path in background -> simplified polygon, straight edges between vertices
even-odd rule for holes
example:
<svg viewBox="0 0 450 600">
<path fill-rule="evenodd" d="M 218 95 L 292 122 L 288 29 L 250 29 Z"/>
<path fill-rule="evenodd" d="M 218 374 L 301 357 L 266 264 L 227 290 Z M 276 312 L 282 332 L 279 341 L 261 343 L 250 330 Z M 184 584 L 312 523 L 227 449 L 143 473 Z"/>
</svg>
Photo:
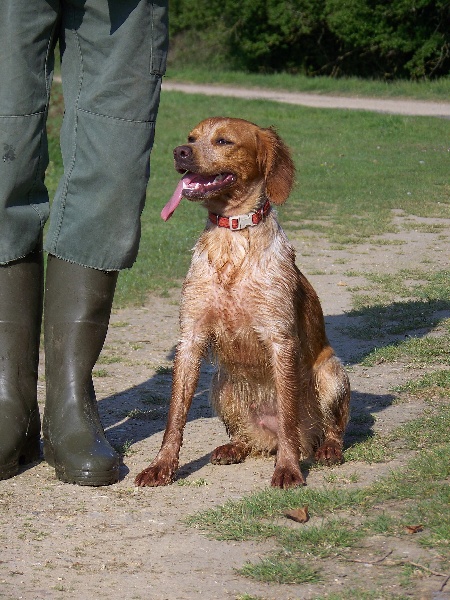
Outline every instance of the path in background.
<svg viewBox="0 0 450 600">
<path fill-rule="evenodd" d="M 236 87 L 179 83 L 164 79 L 162 91 L 177 91 L 186 93 L 234 97 L 246 99 L 263 99 L 291 104 L 322 108 L 362 110 L 394 114 L 421 116 L 431 116 L 445 118 L 450 118 L 450 103 L 422 101 L 403 99 L 388 99 L 357 97 L 347 97 L 323 95 L 306 93 L 298 93 L 264 89 L 248 89 Z"/>
</svg>

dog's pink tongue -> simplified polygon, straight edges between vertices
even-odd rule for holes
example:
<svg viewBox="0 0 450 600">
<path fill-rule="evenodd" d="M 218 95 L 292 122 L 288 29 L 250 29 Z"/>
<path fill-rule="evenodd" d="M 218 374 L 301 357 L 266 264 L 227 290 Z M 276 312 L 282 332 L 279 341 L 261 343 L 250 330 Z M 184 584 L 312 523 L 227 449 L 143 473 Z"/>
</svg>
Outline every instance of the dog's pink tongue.
<svg viewBox="0 0 450 600">
<path fill-rule="evenodd" d="M 172 196 L 169 201 L 164 207 L 161 212 L 161 217 L 165 222 L 171 217 L 175 210 L 178 206 L 182 199 L 182 191 L 184 187 L 185 182 L 189 182 L 192 178 L 192 173 L 186 173 L 179 182 Z"/>
</svg>

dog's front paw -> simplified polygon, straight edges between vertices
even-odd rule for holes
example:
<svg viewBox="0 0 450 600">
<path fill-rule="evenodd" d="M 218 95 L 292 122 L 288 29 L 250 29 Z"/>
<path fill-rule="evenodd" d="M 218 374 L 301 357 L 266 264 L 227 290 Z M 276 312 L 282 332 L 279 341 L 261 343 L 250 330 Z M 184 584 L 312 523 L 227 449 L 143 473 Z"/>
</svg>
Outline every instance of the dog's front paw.
<svg viewBox="0 0 450 600">
<path fill-rule="evenodd" d="M 135 485 L 141 487 L 152 487 L 168 485 L 173 481 L 175 474 L 175 469 L 169 466 L 165 463 L 153 463 L 136 476 L 135 481 Z"/>
<path fill-rule="evenodd" d="M 286 489 L 306 485 L 306 482 L 301 473 L 299 469 L 288 467 L 276 467 L 271 482 L 271 486 Z"/>
<path fill-rule="evenodd" d="M 327 441 L 315 452 L 315 458 L 318 463 L 330 466 L 332 465 L 339 464 L 343 462 L 343 456 L 341 446 L 337 442 L 333 441 Z"/>
</svg>

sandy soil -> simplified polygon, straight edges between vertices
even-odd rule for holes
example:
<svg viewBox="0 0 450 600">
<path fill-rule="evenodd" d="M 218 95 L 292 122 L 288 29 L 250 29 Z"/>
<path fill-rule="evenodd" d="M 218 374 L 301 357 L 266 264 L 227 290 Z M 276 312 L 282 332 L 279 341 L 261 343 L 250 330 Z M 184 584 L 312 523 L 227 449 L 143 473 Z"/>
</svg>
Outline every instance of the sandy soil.
<svg viewBox="0 0 450 600">
<path fill-rule="evenodd" d="M 207 459 L 214 446 L 228 440 L 222 425 L 211 413 L 207 399 L 211 367 L 204 365 L 202 377 L 187 425 L 178 482 L 166 488 L 138 489 L 133 486 L 134 476 L 149 462 L 160 446 L 170 388 L 170 367 L 177 338 L 179 289 L 168 298 L 151 297 L 143 308 L 115 311 L 104 350 L 96 370 L 96 385 L 102 417 L 112 442 L 118 446 L 132 445 L 124 459 L 120 483 L 106 488 L 88 488 L 64 484 L 55 479 L 53 470 L 43 461 L 12 479 L 0 482 L 0 534 L 3 546 L 0 556 L 0 597 L 33 600 L 69 598 L 188 600 L 200 597 L 223 600 L 247 593 L 270 599 L 311 598 L 332 589 L 339 590 L 343 583 L 362 576 L 370 582 L 369 568 L 358 574 L 354 566 L 335 561 L 329 563 L 328 585 L 281 586 L 257 583 L 243 578 L 234 572 L 248 560 L 255 561 L 271 548 L 271 544 L 217 542 L 182 524 L 185 516 L 266 487 L 273 469 L 272 459 L 252 459 L 235 466 L 212 466 Z M 311 280 L 321 298 L 332 343 L 349 368 L 353 393 L 353 412 L 373 415 L 372 430 L 385 432 L 421 412 L 422 404 L 393 404 L 392 386 L 412 376 L 398 364 L 383 364 L 367 369 L 353 362 L 356 355 L 373 345 L 347 337 L 342 330 L 354 320 L 346 314 L 352 304 L 349 288 L 363 282 L 363 278 L 345 276 L 346 271 L 393 271 L 416 264 L 417 256 L 434 261 L 433 268 L 443 268 L 448 258 L 449 238 L 437 240 L 437 234 L 403 229 L 404 224 L 431 222 L 398 214 L 395 218 L 400 230 L 388 237 L 401 245 L 362 245 L 339 251 L 310 233 L 292 240 L 298 252 L 298 263 Z M 333 469 L 341 482 L 357 471 L 360 485 L 365 485 L 401 463 L 405 457 L 399 454 L 393 462 L 372 465 L 348 463 Z M 312 471 L 307 478 L 309 487 L 323 486 L 328 471 Z M 399 556 L 409 556 L 410 549 L 404 545 L 396 549 Z M 435 589 L 438 583 L 428 580 L 423 593 Z M 44 381 L 40 377 L 40 402 L 44 401 Z"/>
<path fill-rule="evenodd" d="M 272 459 L 251 459 L 240 465 L 214 466 L 208 462 L 209 452 L 227 439 L 223 426 L 211 413 L 207 398 L 211 366 L 205 365 L 186 429 L 178 481 L 166 488 L 134 488 L 133 478 L 155 456 L 161 442 L 170 391 L 170 368 L 178 333 L 178 288 L 168 298 L 150 297 L 143 308 L 115 311 L 102 356 L 96 368 L 96 386 L 102 418 L 113 445 L 129 449 L 124 458 L 120 483 L 106 488 L 79 487 L 59 482 L 46 462 L 37 463 L 10 480 L 0 482 L 0 598 L 32 600 L 56 599 L 155 600 L 234 599 L 244 593 L 270 600 L 309 599 L 353 584 L 373 586 L 376 567 L 335 560 L 326 563 L 325 584 L 287 586 L 259 583 L 242 577 L 234 571 L 248 561 L 256 561 L 272 548 L 272 544 L 217 542 L 183 523 L 186 516 L 268 486 L 273 469 Z M 427 259 L 431 269 L 448 267 L 450 239 L 441 232 L 427 233 L 422 226 L 437 222 L 395 213 L 398 232 L 384 237 L 396 243 L 388 245 L 361 245 L 341 250 L 307 232 L 290 237 L 298 252 L 298 264 L 316 288 L 323 304 L 330 340 L 350 371 L 353 413 L 367 415 L 373 431 L 386 432 L 423 411 L 422 403 L 394 404 L 391 387 L 412 377 L 400 364 L 381 364 L 367 369 L 354 362 L 360 352 L 371 348 L 375 342 L 356 340 L 346 335 L 345 326 L 357 324 L 347 313 L 351 307 L 351 287 L 364 282 L 364 277 L 347 276 L 346 272 L 394 272 Z M 401 464 L 407 458 L 399 451 L 392 462 L 369 465 L 351 462 L 332 469 L 341 485 L 349 485 L 351 474 L 358 473 L 358 485 L 365 485 Z M 441 582 L 429 576 L 412 591 L 411 598 L 450 598 L 450 594 L 436 593 Z M 416 545 L 403 543 L 393 548 L 396 557 L 420 561 Z M 311 488 L 322 487 L 331 470 L 312 470 L 306 481 Z M 367 546 L 367 556 L 383 551 L 384 540 L 374 538 Z M 40 403 L 45 402 L 43 373 L 38 384 Z M 401 593 L 397 582 L 392 580 L 392 592 Z M 417 229 L 408 227 L 417 222 Z"/>
</svg>

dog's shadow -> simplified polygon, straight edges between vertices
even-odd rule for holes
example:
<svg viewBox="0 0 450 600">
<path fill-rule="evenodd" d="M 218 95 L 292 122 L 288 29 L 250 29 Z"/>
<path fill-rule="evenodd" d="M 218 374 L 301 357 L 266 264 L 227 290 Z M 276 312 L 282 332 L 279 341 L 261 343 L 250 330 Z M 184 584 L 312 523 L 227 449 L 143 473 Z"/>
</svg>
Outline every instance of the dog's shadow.
<svg viewBox="0 0 450 600">
<path fill-rule="evenodd" d="M 125 453 L 124 461 L 126 465 L 126 452 L 129 447 L 164 431 L 169 407 L 172 375 L 171 371 L 156 374 L 145 382 L 103 399 L 99 401 L 100 413 L 110 441 L 120 451 Z M 356 364 L 373 351 L 408 337 L 423 337 L 433 329 L 437 323 L 450 316 L 450 302 L 443 306 L 442 302 L 435 306 L 435 318 L 431 319 L 419 329 L 411 329 L 401 336 L 386 335 L 368 340 L 353 336 L 352 331 L 361 326 L 361 321 L 366 317 L 363 313 L 326 316 L 327 331 L 332 345 L 347 365 Z M 362 389 L 352 389 L 351 416 L 344 440 L 344 449 L 373 437 L 376 414 L 382 412 L 392 404 L 395 398 L 393 394 L 374 394 L 366 392 Z M 205 360 L 201 368 L 199 383 L 188 414 L 188 422 L 201 418 L 206 419 L 214 416 L 208 400 L 210 382 L 214 367 Z M 205 454 L 180 467 L 179 477 L 185 476 L 202 468 L 209 460 L 209 456 L 216 446 L 213 439 L 209 439 L 205 441 Z M 173 360 L 175 347 L 165 359 Z M 417 301 L 413 307 L 417 312 Z M 159 447 L 151 451 L 156 454 Z M 155 456 L 149 456 L 148 461 L 152 460 Z M 427 309 L 432 308 L 427 302 Z"/>
<path fill-rule="evenodd" d="M 165 428 L 170 401 L 171 373 L 167 372 L 155 375 L 143 383 L 101 400 L 99 403 L 102 420 L 107 431 L 107 437 L 115 448 L 125 454 L 121 471 L 121 478 L 128 474 L 126 454 L 134 444 L 162 433 Z M 374 436 L 373 426 L 375 422 L 374 413 L 382 411 L 393 402 L 394 396 L 390 394 L 384 395 L 376 395 L 352 390 L 352 417 L 346 432 L 344 449 Z M 200 419 L 209 419 L 215 416 L 209 402 L 209 386 L 214 367 L 205 361 L 202 365 L 199 383 L 188 414 L 188 422 Z M 181 464 L 177 474 L 177 479 L 182 479 L 198 471 L 209 462 L 211 453 L 217 445 L 212 436 L 204 440 L 204 454 L 187 463 Z M 151 455 L 145 458 L 148 463 L 154 458 L 158 450 L 161 439 L 160 434 L 157 444 L 152 446 Z M 185 443 L 189 444 L 189 439 L 185 438 Z"/>
<path fill-rule="evenodd" d="M 171 395 L 172 369 L 157 373 L 146 381 L 108 397 L 99 400 L 99 408 L 101 419 L 106 431 L 107 438 L 116 450 L 124 455 L 121 471 L 121 479 L 128 473 L 126 456 L 134 444 L 144 440 L 149 439 L 165 430 Z M 209 386 L 214 367 L 205 359 L 201 366 L 199 381 L 187 418 L 187 422 L 212 418 L 214 414 L 209 403 Z M 181 465 L 177 475 L 178 480 L 200 469 L 209 462 L 209 455 L 215 446 L 204 455 L 187 464 Z M 168 361 L 173 360 L 175 350 L 175 346 L 166 357 Z M 152 450 L 155 455 L 159 448 L 155 446 Z M 155 457 L 148 455 L 148 463 Z"/>
</svg>

